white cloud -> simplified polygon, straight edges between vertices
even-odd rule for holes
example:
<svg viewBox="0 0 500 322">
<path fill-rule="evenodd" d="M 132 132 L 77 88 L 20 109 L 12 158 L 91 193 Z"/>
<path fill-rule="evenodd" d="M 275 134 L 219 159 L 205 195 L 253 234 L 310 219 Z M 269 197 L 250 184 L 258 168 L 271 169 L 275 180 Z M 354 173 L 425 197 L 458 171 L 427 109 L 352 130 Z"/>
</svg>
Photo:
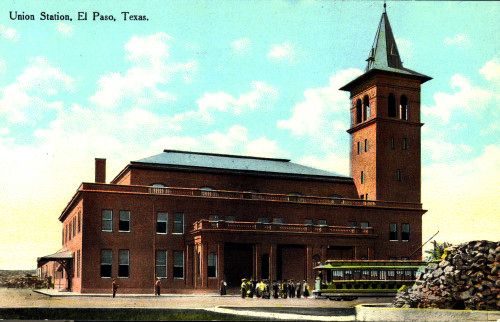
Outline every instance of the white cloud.
<svg viewBox="0 0 500 322">
<path fill-rule="evenodd" d="M 403 64 L 407 61 L 411 60 L 413 58 L 416 47 L 414 43 L 406 39 L 399 38 L 401 39 L 396 39 L 397 46 L 401 59 L 403 62 Z"/>
<path fill-rule="evenodd" d="M 466 48 L 470 46 L 470 41 L 468 35 L 463 33 L 459 33 L 452 37 L 446 37 L 443 41 L 444 45 L 447 46 L 457 46 L 461 48 Z"/>
<path fill-rule="evenodd" d="M 59 93 L 59 91 L 70 91 L 74 89 L 74 80 L 58 67 L 53 67 L 44 57 L 38 57 L 30 60 L 30 66 L 25 69 L 22 74 L 18 76 L 15 82 L 1 89 L 0 106 L 0 115 L 4 114 L 9 122 L 16 123 L 22 123 L 38 120 L 47 110 L 58 110 L 62 108 L 62 102 L 48 102 L 46 99 Z"/>
<path fill-rule="evenodd" d="M 298 163 L 316 168 L 334 172 L 339 174 L 349 176 L 349 158 L 335 153 L 327 153 L 322 156 L 304 156 L 297 161 Z"/>
<path fill-rule="evenodd" d="M 458 112 L 471 114 L 473 113 L 477 113 L 486 109 L 494 96 L 494 92 L 473 85 L 469 79 L 459 74 L 454 74 L 450 80 L 450 86 L 453 91 L 452 94 L 440 92 L 435 93 L 434 96 L 435 105 L 429 107 L 429 106 L 422 105 L 422 110 L 425 115 L 436 117 L 440 119 L 446 124 L 448 124 L 450 120 L 450 116 Z"/>
<path fill-rule="evenodd" d="M 424 236 L 429 236 L 439 230 L 438 240 L 447 241 L 455 243 L 463 242 L 468 240 L 487 239 L 497 240 L 500 233 L 500 223 L 496 209 L 500 207 L 497 189 L 491 187 L 498 187 L 500 183 L 500 144 L 485 146 L 483 153 L 474 159 L 456 162 L 441 162 L 423 168 L 423 188 L 422 186 L 424 208 L 430 210 L 423 216 Z"/>
<path fill-rule="evenodd" d="M 4 59 L 0 58 L 0 73 L 3 73 L 6 69 L 6 64 Z"/>
<path fill-rule="evenodd" d="M 486 80 L 499 82 L 500 80 L 500 60 L 497 56 L 495 58 L 485 64 L 479 71 L 480 74 L 484 76 Z"/>
<path fill-rule="evenodd" d="M 500 121 L 494 121 L 493 123 L 489 124 L 489 125 L 486 129 L 482 129 L 480 132 L 480 135 L 486 135 L 493 134 L 499 132 L 500 132 Z"/>
<path fill-rule="evenodd" d="M 340 119 L 332 120 L 333 114 L 341 112 L 348 112 L 350 108 L 349 94 L 338 89 L 362 73 L 359 69 L 347 69 L 334 74 L 330 77 L 328 86 L 319 88 L 313 88 L 305 90 L 304 94 L 305 100 L 297 104 L 291 109 L 292 115 L 288 120 L 280 120 L 277 124 L 278 128 L 291 130 L 293 135 L 299 136 L 304 135 L 316 136 L 325 131 L 331 131 L 330 122 L 334 122 L 335 127 L 346 129 L 346 123 L 348 119 Z M 325 133 L 325 136 L 331 135 L 331 133 Z"/>
<path fill-rule="evenodd" d="M 114 109 L 120 106 L 142 106 L 166 103 L 177 99 L 176 95 L 164 90 L 159 90 L 158 85 L 167 84 L 173 81 L 176 77 L 182 79 L 187 83 L 191 82 L 198 69 L 198 63 L 193 60 L 185 62 L 175 62 L 170 60 L 170 49 L 174 39 L 165 33 L 159 33 L 145 37 L 133 36 L 125 46 L 126 56 L 133 66 L 123 75 L 119 73 L 107 73 L 98 80 L 99 90 L 90 98 L 91 104 L 106 108 Z"/>
<path fill-rule="evenodd" d="M 70 25 L 62 22 L 58 22 L 55 27 L 57 31 L 63 35 L 63 37 L 67 38 L 72 36 L 75 29 L 75 27 L 74 25 Z"/>
<path fill-rule="evenodd" d="M 293 65 L 297 63 L 299 59 L 303 52 L 295 45 L 287 41 L 282 44 L 277 45 L 273 45 L 267 55 L 267 57 L 273 61 L 282 62 L 280 61 L 286 62 Z"/>
<path fill-rule="evenodd" d="M 19 39 L 19 34 L 17 30 L 13 28 L 10 28 L 6 27 L 2 24 L 0 24 L 0 37 L 6 39 L 14 41 L 18 41 Z"/>
<path fill-rule="evenodd" d="M 243 56 L 247 56 L 251 50 L 252 48 L 252 41 L 248 38 L 241 38 L 231 43 L 231 46 L 233 50 L 232 53 L 235 55 Z"/>
<path fill-rule="evenodd" d="M 440 162 L 451 161 L 462 158 L 463 156 L 471 153 L 472 149 L 470 146 L 462 144 L 455 144 L 448 142 L 441 138 L 436 138 L 435 138 L 422 141 L 422 148 L 425 154 L 428 155 L 431 160 Z"/>
<path fill-rule="evenodd" d="M 240 94 L 238 98 L 224 92 L 210 93 L 205 93 L 197 102 L 199 108 L 198 111 L 188 113 L 187 116 L 192 117 L 200 117 L 206 121 L 212 121 L 214 112 L 229 112 L 233 114 L 240 114 L 246 112 L 250 112 L 258 110 L 267 110 L 271 109 L 278 98 L 278 90 L 274 87 L 264 82 L 256 81 L 250 83 L 251 91 L 246 93 Z"/>
<path fill-rule="evenodd" d="M 172 149 L 196 151 L 201 151 L 230 154 L 258 156 L 265 157 L 282 157 L 286 154 L 278 146 L 276 140 L 270 140 L 264 137 L 252 139 L 249 134 L 247 128 L 240 125 L 233 125 L 225 134 L 218 131 L 213 132 L 196 138 L 187 136 L 166 136 L 150 144 L 158 150 L 165 149 Z"/>
</svg>

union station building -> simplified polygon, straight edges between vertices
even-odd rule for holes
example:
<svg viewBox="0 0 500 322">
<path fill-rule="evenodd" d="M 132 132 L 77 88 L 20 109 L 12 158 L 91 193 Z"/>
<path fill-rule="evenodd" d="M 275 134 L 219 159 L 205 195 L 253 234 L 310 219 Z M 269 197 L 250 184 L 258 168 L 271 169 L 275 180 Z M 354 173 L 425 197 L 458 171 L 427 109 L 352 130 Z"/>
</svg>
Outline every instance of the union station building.
<svg viewBox="0 0 500 322">
<path fill-rule="evenodd" d="M 81 293 L 111 293 L 111 278 L 117 278 L 121 293 L 153 293 L 155 277 L 161 278 L 161 287 L 168 292 L 215 291 L 223 278 L 232 287 L 238 287 L 242 278 L 281 280 L 288 279 L 314 281 L 313 267 L 328 259 L 421 260 L 421 253 L 423 208 L 421 202 L 421 144 L 420 85 L 432 78 L 403 67 L 387 16 L 384 11 L 371 49 L 365 73 L 340 88 L 350 93 L 351 104 L 350 149 L 350 177 L 297 164 L 285 159 L 166 150 L 156 155 L 129 163 L 110 183 L 106 183 L 106 159 L 96 159 L 95 183 L 82 183 L 59 217 L 62 224 L 62 249 L 56 253 L 38 258 L 38 266 L 41 277 L 50 276 L 57 289 Z"/>
</svg>

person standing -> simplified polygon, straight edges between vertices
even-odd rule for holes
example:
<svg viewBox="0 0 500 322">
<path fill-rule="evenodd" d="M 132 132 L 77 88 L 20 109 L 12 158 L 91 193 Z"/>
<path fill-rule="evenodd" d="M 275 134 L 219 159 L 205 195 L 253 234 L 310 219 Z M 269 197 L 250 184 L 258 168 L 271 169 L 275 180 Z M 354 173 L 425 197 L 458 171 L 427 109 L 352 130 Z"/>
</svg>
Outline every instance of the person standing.
<svg viewBox="0 0 500 322">
<path fill-rule="evenodd" d="M 227 283 L 223 280 L 225 279 L 221 279 L 220 288 L 220 294 L 221 296 L 226 295 L 226 293 Z"/>
<path fill-rule="evenodd" d="M 116 281 L 113 277 L 112 282 L 112 297 L 115 298 L 116 293 L 119 286 L 116 282 Z"/>
<path fill-rule="evenodd" d="M 296 290 L 296 294 L 297 298 L 301 298 L 301 294 L 303 285 L 302 282 L 299 282 L 299 284 L 297 284 Z"/>
<path fill-rule="evenodd" d="M 155 294 L 156 296 L 160 296 L 161 294 L 161 279 L 157 277 L 155 283 Z"/>
<path fill-rule="evenodd" d="M 241 289 L 241 293 L 243 300 L 246 297 L 247 293 L 247 281 L 244 277 L 242 280 Z"/>
<path fill-rule="evenodd" d="M 307 281 L 304 280 L 303 283 L 303 294 L 306 299 L 309 297 L 310 293 L 309 286 L 307 282 Z"/>
</svg>

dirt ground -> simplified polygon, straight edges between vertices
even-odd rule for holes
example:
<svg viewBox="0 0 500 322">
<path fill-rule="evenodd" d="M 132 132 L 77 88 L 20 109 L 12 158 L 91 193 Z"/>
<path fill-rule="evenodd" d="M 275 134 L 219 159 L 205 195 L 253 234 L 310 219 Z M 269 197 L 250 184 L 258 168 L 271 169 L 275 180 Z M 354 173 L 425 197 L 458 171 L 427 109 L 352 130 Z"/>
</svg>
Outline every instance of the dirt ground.
<svg viewBox="0 0 500 322">
<path fill-rule="evenodd" d="M 358 304 L 377 303 L 390 303 L 393 298 L 362 298 L 352 301 L 333 301 L 326 299 L 317 299 L 313 297 L 297 299 L 258 299 L 260 298 L 244 299 L 235 295 L 226 296 L 210 295 L 179 295 L 167 294 L 160 297 L 148 296 L 127 296 L 118 294 L 116 298 L 109 296 L 58 296 L 52 297 L 38 293 L 28 289 L 14 289 L 0 288 L 0 307 L 8 308 L 31 307 L 58 308 L 145 308 L 173 308 L 177 309 L 188 308 L 213 308 L 221 306 L 228 307 L 249 307 L 259 308 L 263 307 L 276 308 L 290 307 L 301 308 L 299 307 L 310 308 L 342 308 L 353 307 Z"/>
</svg>

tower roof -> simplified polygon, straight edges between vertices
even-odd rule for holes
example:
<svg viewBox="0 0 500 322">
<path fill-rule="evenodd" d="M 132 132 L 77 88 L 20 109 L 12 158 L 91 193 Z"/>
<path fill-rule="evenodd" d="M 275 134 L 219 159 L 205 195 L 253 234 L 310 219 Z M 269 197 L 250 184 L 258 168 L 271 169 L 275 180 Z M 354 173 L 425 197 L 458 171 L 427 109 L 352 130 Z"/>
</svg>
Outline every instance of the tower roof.
<svg viewBox="0 0 500 322">
<path fill-rule="evenodd" d="M 365 73 L 349 83 L 343 86 L 340 90 L 350 90 L 375 72 L 390 73 L 395 73 L 400 74 L 400 76 L 419 79 L 423 83 L 433 78 L 425 75 L 403 67 L 403 64 L 400 57 L 396 41 L 393 34 L 385 8 L 385 3 L 384 6 L 384 11 L 382 14 L 373 44 L 368 57 Z"/>
</svg>

